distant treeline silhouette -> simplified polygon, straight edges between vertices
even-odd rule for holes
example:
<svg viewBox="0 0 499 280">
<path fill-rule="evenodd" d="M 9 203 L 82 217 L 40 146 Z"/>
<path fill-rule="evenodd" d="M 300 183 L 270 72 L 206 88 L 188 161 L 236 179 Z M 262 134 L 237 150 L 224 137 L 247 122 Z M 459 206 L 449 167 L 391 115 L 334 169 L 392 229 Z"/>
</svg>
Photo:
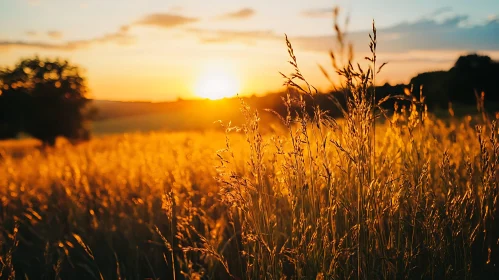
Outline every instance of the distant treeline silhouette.
<svg viewBox="0 0 499 280">
<path fill-rule="evenodd" d="M 459 57 L 459 58 L 451 69 L 447 71 L 439 71 L 422 73 L 412 78 L 409 84 L 405 84 L 391 85 L 387 83 L 384 85 L 376 87 L 376 99 L 380 100 L 389 95 L 393 96 L 406 94 L 409 89 L 413 96 L 419 97 L 421 93 L 425 98 L 425 103 L 430 111 L 440 109 L 448 109 L 451 102 L 454 105 L 469 106 L 473 106 L 477 104 L 477 97 L 481 98 L 483 92 L 486 107 L 497 109 L 499 102 L 499 62 L 492 60 L 491 57 L 474 54 Z M 306 97 L 309 104 L 314 104 L 320 106 L 322 110 L 326 110 L 333 116 L 341 116 L 340 112 L 334 102 L 331 101 L 332 94 L 344 107 L 346 92 L 334 91 L 329 93 L 316 95 L 314 98 Z M 255 100 L 251 102 L 261 108 L 269 108 L 283 115 L 287 112 L 285 107 L 280 99 L 286 94 L 280 93 L 278 98 L 274 96 L 261 97 L 259 101 Z M 393 109 L 395 103 L 402 105 L 407 105 L 411 102 L 397 99 L 390 99 L 382 104 L 387 109 Z M 291 91 L 291 96 L 297 96 L 297 92 Z M 309 108 L 309 114 L 313 112 L 312 108 Z"/>
<path fill-rule="evenodd" d="M 499 101 L 499 62 L 493 61 L 490 57 L 474 54 L 465 56 L 461 56 L 449 71 L 442 71 L 423 73 L 418 75 L 412 79 L 410 83 L 414 86 L 415 93 L 419 94 L 420 85 L 423 89 L 423 93 L 427 98 L 427 103 L 432 107 L 446 107 L 449 102 L 460 104 L 474 104 L 476 100 L 475 94 L 481 95 L 484 92 L 486 102 L 495 103 Z"/>
</svg>

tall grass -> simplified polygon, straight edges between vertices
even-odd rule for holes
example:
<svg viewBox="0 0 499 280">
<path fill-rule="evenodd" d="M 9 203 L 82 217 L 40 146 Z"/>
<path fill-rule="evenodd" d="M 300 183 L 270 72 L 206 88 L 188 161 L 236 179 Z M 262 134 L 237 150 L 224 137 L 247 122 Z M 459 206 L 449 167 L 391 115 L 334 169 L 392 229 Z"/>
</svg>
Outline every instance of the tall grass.
<svg viewBox="0 0 499 280">
<path fill-rule="evenodd" d="M 242 102 L 240 110 L 246 121 L 238 126 L 222 123 L 226 133 L 162 133 L 110 136 L 96 139 L 87 144 L 44 150 L 0 147 L 0 278 L 25 279 L 305 279 L 493 278 L 497 276 L 499 228 L 496 219 L 498 213 L 499 149 L 497 119 L 484 113 L 478 117 L 436 119 L 426 109 L 423 96 L 413 96 L 409 88 L 405 95 L 377 98 L 375 93 L 376 75 L 382 68 L 376 57 L 377 39 L 375 26 L 370 37 L 370 54 L 365 65 L 356 64 L 345 34 L 336 21 L 338 49 L 331 52 L 334 75 L 321 68 L 326 76 L 343 95 L 330 97 L 344 117 L 335 120 L 313 102 L 318 93 L 302 74 L 290 40 L 286 42 L 294 72 L 283 77 L 291 89 L 283 100 L 288 112 L 284 115 L 275 114 L 283 125 L 273 133 L 261 133 L 259 113 Z M 390 98 L 398 100 L 393 110 L 389 110 L 382 104 Z"/>
<path fill-rule="evenodd" d="M 377 44 L 375 23 L 369 36 L 371 56 L 365 58 L 369 63 L 366 69 L 353 62 L 353 55 L 349 53 L 344 63 L 339 62 L 338 55 L 331 51 L 332 65 L 342 84 L 338 88 L 344 92 L 346 106 L 342 106 L 336 97 L 331 97 L 343 114 L 342 121 L 331 119 L 313 103 L 313 95 L 318 94 L 301 73 L 291 42 L 286 38 L 291 64 L 295 70 L 291 75 L 284 75 L 285 84 L 297 90 L 299 95 L 288 95 L 284 101 L 289 113 L 280 119 L 288 131 L 285 135 L 276 135 L 265 141 L 259 130 L 258 112 L 251 112 L 243 103 L 243 113 L 248 121 L 240 128 L 247 137 L 250 157 L 238 159 L 248 163 L 244 173 L 230 163 L 239 162 L 229 146 L 223 151 L 219 173 L 222 195 L 233 218 L 238 221 L 241 238 L 245 278 L 250 279 L 292 279 L 381 278 L 454 278 L 491 277 L 497 271 L 491 265 L 498 238 L 495 217 L 497 213 L 498 150 L 496 121 L 488 122 L 485 116 L 475 128 L 469 118 L 460 122 L 454 119 L 449 126 L 438 120 L 430 118 L 424 103 L 424 96 L 414 97 L 408 88 L 405 95 L 375 99 L 375 76 L 385 64 L 377 68 L 376 48 Z M 381 105 L 390 98 L 398 99 L 405 105 L 389 112 Z M 344 34 L 336 21 L 335 25 L 340 50 L 347 50 Z M 386 123 L 382 129 L 375 126 L 381 115 Z M 307 106 L 313 106 L 313 115 L 308 114 Z M 321 68 L 328 79 L 333 77 Z M 485 139 L 484 130 L 490 135 Z"/>
</svg>

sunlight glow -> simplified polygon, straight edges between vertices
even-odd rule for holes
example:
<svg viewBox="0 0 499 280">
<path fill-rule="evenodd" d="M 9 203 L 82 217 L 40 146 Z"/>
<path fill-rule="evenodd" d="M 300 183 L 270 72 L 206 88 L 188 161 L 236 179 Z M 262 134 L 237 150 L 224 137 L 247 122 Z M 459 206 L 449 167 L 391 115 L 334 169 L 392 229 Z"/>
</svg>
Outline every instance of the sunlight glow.
<svg viewBox="0 0 499 280">
<path fill-rule="evenodd" d="M 213 100 L 229 97 L 235 96 L 238 92 L 240 85 L 238 80 L 236 76 L 227 71 L 220 69 L 220 70 L 208 72 L 203 74 L 199 79 L 196 85 L 195 90 L 196 95 L 203 98 L 207 98 Z"/>
</svg>

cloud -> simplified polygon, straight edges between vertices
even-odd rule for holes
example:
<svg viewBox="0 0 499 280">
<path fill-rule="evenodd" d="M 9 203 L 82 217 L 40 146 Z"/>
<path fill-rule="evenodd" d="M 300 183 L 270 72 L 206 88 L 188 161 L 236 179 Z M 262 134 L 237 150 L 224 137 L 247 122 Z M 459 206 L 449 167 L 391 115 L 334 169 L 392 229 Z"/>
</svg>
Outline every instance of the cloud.
<svg viewBox="0 0 499 280">
<path fill-rule="evenodd" d="M 404 54 L 404 57 L 391 57 L 389 56 L 385 58 L 383 58 L 383 61 L 389 61 L 389 63 L 420 63 L 451 63 L 455 62 L 455 56 L 449 57 L 438 57 L 438 53 L 436 57 L 429 57 L 427 53 L 425 57 L 413 56 L 408 55 Z"/>
<path fill-rule="evenodd" d="M 468 21 L 468 16 L 462 15 L 446 15 L 445 19 L 431 19 L 425 17 L 413 22 L 404 22 L 377 30 L 378 48 L 378 53 L 406 53 L 416 51 L 456 51 L 465 52 L 488 51 L 499 51 L 499 19 L 491 17 L 480 24 L 472 25 L 462 24 Z M 245 44 L 253 44 L 259 41 L 283 41 L 283 36 L 270 30 L 258 30 L 242 31 L 226 29 L 211 30 L 207 29 L 192 28 L 185 30 L 198 37 L 202 43 L 226 43 L 233 42 Z M 337 41 L 333 33 L 319 36 L 289 36 L 294 48 L 307 51 L 326 52 L 336 48 Z M 364 53 L 369 52 L 369 30 L 351 32 L 347 34 L 347 40 L 353 43 L 355 53 Z M 450 10 L 445 7 L 432 13 L 442 15 Z M 425 60 L 423 58 L 416 58 L 413 62 Z"/>
<path fill-rule="evenodd" d="M 30 37 L 35 37 L 39 34 L 35 31 L 31 30 L 27 31 L 26 30 L 26 35 Z"/>
<path fill-rule="evenodd" d="M 312 18 L 332 18 L 333 14 L 334 8 L 328 7 L 329 8 L 324 8 L 310 9 L 302 11 L 301 15 L 305 17 Z M 436 17 L 447 13 L 452 12 L 452 8 L 449 6 L 445 6 L 435 10 L 426 17 L 431 18 Z"/>
<path fill-rule="evenodd" d="M 302 12 L 302 16 L 310 18 L 332 18 L 333 14 L 333 9 L 331 8 L 323 8 L 319 9 L 316 9 L 306 10 Z"/>
<path fill-rule="evenodd" d="M 13 41 L 0 41 L 0 50 L 4 50 L 14 48 L 22 48 L 39 49 L 48 50 L 71 51 L 86 48 L 96 44 L 114 43 L 120 45 L 128 45 L 134 43 L 134 38 L 128 33 L 128 29 L 122 27 L 121 29 L 114 33 L 105 34 L 101 36 L 89 39 L 81 40 L 75 40 L 57 44 L 53 43 L 49 43 L 41 41 L 25 41 L 21 40 Z"/>
<path fill-rule="evenodd" d="M 176 6 L 171 6 L 168 10 L 171 12 L 179 12 L 183 11 L 184 8 L 183 7 L 179 5 L 174 5 Z"/>
<path fill-rule="evenodd" d="M 273 31 L 269 30 L 252 30 L 248 31 L 228 30 L 214 30 L 193 28 L 186 30 L 195 35 L 199 38 L 201 42 L 206 43 L 226 43 L 233 42 L 247 44 L 253 44 L 260 40 L 274 40 L 280 37 L 276 35 Z"/>
<path fill-rule="evenodd" d="M 92 44 L 96 44 L 112 43 L 120 45 L 129 45 L 135 42 L 135 38 L 128 33 L 128 26 L 122 26 L 119 31 L 112 33 L 106 34 L 102 36 L 86 40 L 75 41 L 69 42 L 78 47 L 81 46 L 87 46 Z"/>
<path fill-rule="evenodd" d="M 224 14 L 218 17 L 220 19 L 244 19 L 252 17 L 255 13 L 255 12 L 253 9 L 249 8 L 244 8 L 237 11 Z"/>
<path fill-rule="evenodd" d="M 200 19 L 187 17 L 181 15 L 165 13 L 157 13 L 155 14 L 151 14 L 144 17 L 140 20 L 134 24 L 141 25 L 146 25 L 159 27 L 164 28 L 170 28 L 191 23 L 196 22 Z"/>
<path fill-rule="evenodd" d="M 452 12 L 452 7 L 448 6 L 444 6 L 444 7 L 439 8 L 434 11 L 430 14 L 428 16 L 429 18 L 434 17 L 436 17 L 446 13 Z"/>
<path fill-rule="evenodd" d="M 75 40 L 58 43 L 53 43 L 44 41 L 22 40 L 0 40 L 0 51 L 4 51 L 8 49 L 17 48 L 39 49 L 48 50 L 71 51 L 86 48 L 93 45 L 111 43 L 119 45 L 128 45 L 135 42 L 135 38 L 129 34 L 130 29 L 136 25 L 147 25 L 165 28 L 173 27 L 198 21 L 198 18 L 191 18 L 173 14 L 161 13 L 147 15 L 136 22 L 126 25 L 121 26 L 117 32 L 105 34 L 101 36 L 93 38 L 81 40 Z M 58 31 L 51 31 L 44 33 L 51 39 L 59 39 L 64 35 Z M 32 37 L 38 36 L 37 31 L 29 31 L 25 34 Z"/>
<path fill-rule="evenodd" d="M 499 19 L 499 15 L 493 14 L 492 14 L 488 16 L 487 19 L 490 23 L 491 22 L 498 21 Z"/>
<path fill-rule="evenodd" d="M 483 24 L 471 26 L 462 26 L 469 17 L 462 15 L 455 15 L 440 22 L 432 19 L 422 19 L 412 23 L 404 22 L 390 27 L 378 29 L 378 49 L 382 52 L 405 52 L 413 50 L 463 50 L 467 51 L 490 50 L 499 50 L 499 21 L 494 20 L 490 20 Z M 291 42 L 297 47 L 312 51 L 327 51 L 336 45 L 336 41 L 333 35 L 326 35 L 322 36 L 304 36 L 291 38 Z M 355 52 L 369 51 L 368 46 L 369 40 L 368 36 L 369 30 L 349 33 L 347 39 L 353 43 Z"/>
<path fill-rule="evenodd" d="M 55 39 L 59 39 L 63 37 L 63 36 L 62 32 L 58 31 L 48 31 L 47 34 L 50 38 Z"/>
<path fill-rule="evenodd" d="M 24 41 L 18 40 L 20 41 L 0 41 L 0 50 L 4 50 L 4 49 L 12 47 L 19 48 L 33 48 L 42 49 L 57 50 L 64 49 L 64 45 L 53 44 L 41 42 L 32 42 Z"/>
<path fill-rule="evenodd" d="M 124 25 L 120 27 L 120 32 L 122 33 L 126 33 L 130 30 L 130 26 L 128 25 Z"/>
</svg>

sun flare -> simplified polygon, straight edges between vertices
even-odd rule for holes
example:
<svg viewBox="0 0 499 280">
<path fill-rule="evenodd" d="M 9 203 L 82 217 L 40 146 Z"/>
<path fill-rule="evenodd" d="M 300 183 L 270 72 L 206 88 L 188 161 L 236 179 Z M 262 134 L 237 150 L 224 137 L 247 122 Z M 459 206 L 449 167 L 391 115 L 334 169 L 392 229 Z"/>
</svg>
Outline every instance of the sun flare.
<svg viewBox="0 0 499 280">
<path fill-rule="evenodd" d="M 238 92 L 239 88 L 239 82 L 235 75 L 229 73 L 228 71 L 219 70 L 215 71 L 208 72 L 201 76 L 196 85 L 195 91 L 196 95 L 203 98 L 207 98 L 213 100 L 229 97 L 235 96 Z"/>
</svg>

